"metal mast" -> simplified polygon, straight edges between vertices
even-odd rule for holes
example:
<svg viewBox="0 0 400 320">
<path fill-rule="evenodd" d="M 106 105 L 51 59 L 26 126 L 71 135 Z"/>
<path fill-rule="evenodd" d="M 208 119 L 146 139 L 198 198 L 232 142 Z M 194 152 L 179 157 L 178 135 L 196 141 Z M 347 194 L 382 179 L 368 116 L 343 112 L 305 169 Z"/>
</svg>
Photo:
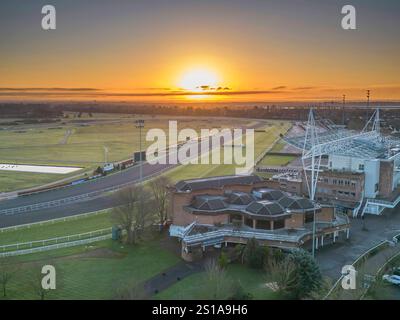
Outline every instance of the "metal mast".
<svg viewBox="0 0 400 320">
<path fill-rule="evenodd" d="M 342 109 L 342 124 L 344 127 L 345 123 L 345 111 L 346 95 L 344 94 L 343 93 Z"/>
<path fill-rule="evenodd" d="M 317 146 L 319 146 L 318 132 L 317 131 L 313 109 L 311 108 L 309 113 L 307 125 L 302 156 L 302 161 L 304 173 L 309 195 L 310 200 L 314 203 L 319 171 L 321 162 L 321 152 L 317 152 Z M 314 205 L 313 219 L 312 242 L 312 256 L 315 257 L 316 235 L 316 216 L 315 203 Z"/>
<path fill-rule="evenodd" d="M 370 90 L 368 90 L 366 91 L 367 95 L 367 103 L 366 114 L 366 118 L 367 120 L 369 116 L 369 112 L 370 98 Z"/>
<path fill-rule="evenodd" d="M 139 151 L 140 163 L 139 167 L 140 171 L 140 182 L 142 182 L 143 178 L 142 158 L 142 128 L 144 128 L 144 120 L 135 120 L 136 128 L 139 128 Z"/>
</svg>

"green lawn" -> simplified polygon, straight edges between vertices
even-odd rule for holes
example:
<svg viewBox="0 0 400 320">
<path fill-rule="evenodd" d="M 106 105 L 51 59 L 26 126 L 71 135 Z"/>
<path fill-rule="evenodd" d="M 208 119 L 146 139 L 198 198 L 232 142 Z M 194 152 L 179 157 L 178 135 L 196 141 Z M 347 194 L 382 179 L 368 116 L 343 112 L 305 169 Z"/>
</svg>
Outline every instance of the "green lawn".
<svg viewBox="0 0 400 320">
<path fill-rule="evenodd" d="M 274 175 L 274 173 L 264 172 L 256 172 L 256 176 L 257 175 L 263 178 L 268 179 L 272 178 Z"/>
<path fill-rule="evenodd" d="M 52 263 L 56 268 L 57 289 L 48 293 L 47 299 L 112 299 L 115 295 L 119 288 L 125 288 L 131 284 L 136 284 L 146 280 L 177 263 L 179 258 L 161 247 L 159 239 L 133 246 L 126 247 L 116 242 L 109 240 L 89 246 L 79 247 L 20 257 L 15 269 L 16 273 L 10 281 L 8 288 L 8 299 L 38 299 L 38 295 L 34 292 L 32 284 L 43 265 Z"/>
<path fill-rule="evenodd" d="M 285 144 L 286 143 L 281 140 L 279 140 L 272 148 L 270 151 L 271 152 L 279 152 L 284 148 Z"/>
<path fill-rule="evenodd" d="M 400 300 L 400 288 L 397 286 L 389 283 L 385 281 L 381 280 L 384 274 L 393 274 L 390 270 L 392 268 L 400 268 L 400 256 L 393 259 L 381 272 L 377 277 L 379 280 L 369 289 L 364 297 L 365 300 Z"/>
<path fill-rule="evenodd" d="M 12 244 L 39 240 L 43 240 L 56 237 L 60 237 L 68 235 L 83 233 L 105 228 L 113 226 L 112 224 L 109 211 L 104 211 L 106 212 L 94 215 L 71 220 L 63 221 L 52 223 L 47 223 L 43 225 L 34 225 L 29 228 L 27 228 L 11 231 L 0 232 L 0 245 Z"/>
<path fill-rule="evenodd" d="M 214 176 L 229 175 L 235 174 L 236 165 L 222 164 L 221 165 L 215 164 L 202 165 L 200 164 L 188 164 L 180 167 L 166 174 L 172 181 L 176 181 L 193 178 Z M 254 157 L 255 159 L 275 142 L 280 133 L 286 132 L 290 125 L 287 121 L 282 124 L 272 123 L 265 128 L 265 132 L 255 132 L 255 140 Z M 221 150 L 221 159 L 223 154 Z"/>
<path fill-rule="evenodd" d="M 285 166 L 296 158 L 296 156 L 278 155 L 271 155 L 267 154 L 260 162 L 259 165 L 270 166 Z"/>
<path fill-rule="evenodd" d="M 260 270 L 251 269 L 245 266 L 238 264 L 231 264 L 226 268 L 227 276 L 233 280 L 239 281 L 245 292 L 250 293 L 254 299 L 258 299 L 263 300 L 276 298 L 275 294 L 269 288 L 265 286 L 266 281 L 266 277 L 264 272 Z M 202 272 L 200 273 L 194 274 L 178 282 L 174 285 L 161 292 L 154 297 L 157 299 L 181 299 L 185 300 L 192 299 L 196 300 L 201 299 L 210 299 L 202 288 L 206 274 Z"/>
<path fill-rule="evenodd" d="M 43 185 L 59 179 L 67 177 L 72 175 L 63 175 L 61 176 L 57 174 L 42 174 L 21 172 L 1 171 L 0 169 L 0 192 L 4 192 L 13 191 L 19 188 L 28 188 L 33 187 L 39 185 Z M 78 173 L 75 172 L 73 175 Z"/>
<path fill-rule="evenodd" d="M 62 119 L 62 123 L 51 124 L 51 128 L 39 125 L 24 125 L 18 126 L 18 130 L 0 130 L 0 163 L 32 164 L 74 166 L 81 167 L 85 170 L 91 171 L 105 161 L 104 146 L 108 149 L 107 160 L 111 162 L 119 161 L 131 157 L 134 152 L 139 150 L 139 132 L 134 123 L 135 118 L 130 115 L 116 115 L 108 117 L 102 117 L 97 114 L 90 118 L 85 115 L 81 119 L 77 118 Z M 0 192 L 6 192 L 41 185 L 66 178 L 77 174 L 78 172 L 69 175 L 5 172 L 0 170 Z M 198 132 L 202 129 L 213 128 L 227 128 L 243 125 L 252 122 L 248 120 L 185 118 L 177 118 L 178 124 L 178 129 L 191 128 Z M 154 142 L 144 140 L 148 130 L 155 128 L 164 130 L 168 134 L 169 117 L 161 117 L 153 118 L 147 116 L 143 136 L 143 149 Z M 112 123 L 94 122 L 97 120 L 112 120 Z M 91 125 L 73 122 L 82 119 Z"/>
</svg>

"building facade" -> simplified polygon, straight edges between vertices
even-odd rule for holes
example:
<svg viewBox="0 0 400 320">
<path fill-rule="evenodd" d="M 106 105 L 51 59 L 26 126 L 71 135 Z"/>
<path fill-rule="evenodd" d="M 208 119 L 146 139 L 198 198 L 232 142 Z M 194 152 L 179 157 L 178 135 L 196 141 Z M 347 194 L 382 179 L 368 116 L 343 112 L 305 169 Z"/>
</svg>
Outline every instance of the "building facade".
<svg viewBox="0 0 400 320">
<path fill-rule="evenodd" d="M 336 241 L 341 231 L 347 238 L 349 234 L 349 222 L 346 216 L 336 214 L 333 206 L 324 206 L 294 194 L 271 188 L 271 181 L 267 181 L 257 176 L 229 176 L 181 181 L 171 188 L 171 202 L 172 224 L 170 228 L 170 235 L 180 239 L 182 246 L 182 257 L 188 260 L 199 254 L 206 251 L 208 247 L 241 243 L 245 244 L 251 238 L 257 239 L 261 245 L 282 248 L 293 248 L 307 246 L 312 240 L 312 229 L 315 215 L 316 235 L 315 239 L 317 247 Z"/>
</svg>

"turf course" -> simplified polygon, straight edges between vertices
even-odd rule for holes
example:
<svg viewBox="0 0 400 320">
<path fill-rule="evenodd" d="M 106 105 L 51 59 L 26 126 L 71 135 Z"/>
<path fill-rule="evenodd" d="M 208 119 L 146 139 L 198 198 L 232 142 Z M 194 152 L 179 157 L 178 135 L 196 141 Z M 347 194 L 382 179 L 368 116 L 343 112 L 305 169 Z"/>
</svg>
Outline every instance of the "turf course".
<svg viewBox="0 0 400 320">
<path fill-rule="evenodd" d="M 270 166 L 285 166 L 296 158 L 295 156 L 281 155 L 271 155 L 267 154 L 261 161 L 259 164 L 259 165 Z"/>
<path fill-rule="evenodd" d="M 113 162 L 131 158 L 134 152 L 139 150 L 139 130 L 135 126 L 134 121 L 140 117 L 131 115 L 111 115 L 107 117 L 95 114 L 92 118 L 74 118 L 62 119 L 61 123 L 42 125 L 22 125 L 15 127 L 4 127 L 0 131 L 0 163 L 29 164 L 34 164 L 68 166 L 74 166 L 83 167 L 81 171 L 66 175 L 29 173 L 0 171 L 0 192 L 7 192 L 45 184 L 77 175 L 86 171 L 90 172 L 104 163 L 107 157 L 107 162 Z M 143 149 L 154 142 L 145 140 L 146 131 L 154 128 L 163 129 L 168 135 L 168 120 L 178 120 L 178 129 L 191 128 L 200 133 L 200 129 L 213 128 L 223 128 L 238 127 L 253 122 L 249 120 L 186 118 L 169 119 L 168 117 L 154 117 L 144 116 L 146 121 L 142 139 Z"/>
<path fill-rule="evenodd" d="M 0 232 L 0 245 L 13 244 L 53 238 L 89 232 L 113 226 L 110 217 L 110 211 L 104 211 L 104 212 L 94 215 L 72 219 L 66 221 L 50 222 L 39 225 L 33 225 L 28 228 Z"/>
<path fill-rule="evenodd" d="M 177 181 L 185 179 L 214 176 L 229 175 L 235 174 L 236 165 L 224 164 L 191 164 L 187 165 L 181 166 L 165 174 L 173 181 Z M 255 147 L 254 151 L 255 155 L 255 159 L 267 149 L 272 146 L 281 133 L 284 133 L 291 125 L 287 122 L 280 122 L 270 121 L 264 128 L 265 132 L 255 132 Z M 222 147 L 221 149 L 221 160 L 223 154 Z"/>
</svg>

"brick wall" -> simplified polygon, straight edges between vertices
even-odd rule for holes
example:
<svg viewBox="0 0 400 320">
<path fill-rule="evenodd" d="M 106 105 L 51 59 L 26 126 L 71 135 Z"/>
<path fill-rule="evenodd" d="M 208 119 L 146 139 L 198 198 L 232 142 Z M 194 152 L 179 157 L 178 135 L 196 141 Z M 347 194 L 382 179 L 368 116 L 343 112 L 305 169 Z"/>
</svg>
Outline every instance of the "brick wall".
<svg viewBox="0 0 400 320">
<path fill-rule="evenodd" d="M 383 197 L 390 197 L 392 193 L 393 179 L 394 166 L 394 162 L 392 161 L 381 161 L 380 163 L 380 167 L 379 188 L 379 195 Z"/>
</svg>

